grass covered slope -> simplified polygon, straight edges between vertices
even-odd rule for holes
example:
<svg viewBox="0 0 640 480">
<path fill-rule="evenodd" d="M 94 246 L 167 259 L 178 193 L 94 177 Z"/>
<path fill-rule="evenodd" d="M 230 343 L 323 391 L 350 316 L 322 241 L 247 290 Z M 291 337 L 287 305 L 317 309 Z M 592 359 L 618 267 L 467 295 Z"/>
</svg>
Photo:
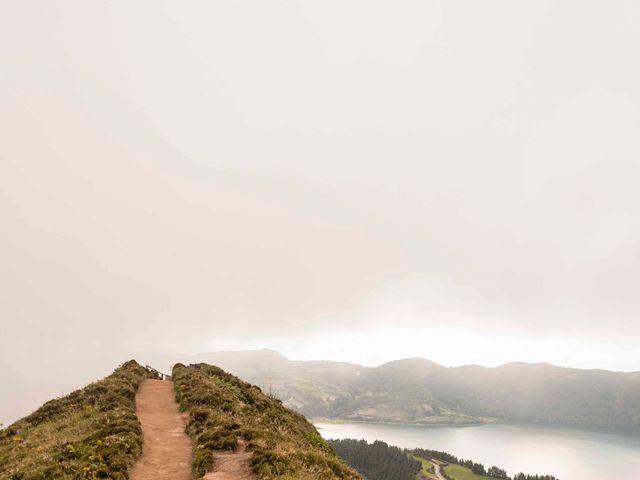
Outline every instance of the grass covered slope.
<svg viewBox="0 0 640 480">
<path fill-rule="evenodd" d="M 490 477 L 474 473 L 470 468 L 461 465 L 455 464 L 449 464 L 443 468 L 443 472 L 446 477 L 452 480 L 488 480 L 493 477 Z"/>
<path fill-rule="evenodd" d="M 18 421 L 0 432 L 0 480 L 99 479 L 124 480 L 128 478 L 128 469 L 142 451 L 142 432 L 135 413 L 135 394 L 142 381 L 151 375 L 132 359 L 118 368 L 109 376 L 63 397 L 49 401 L 30 415 Z"/>
<path fill-rule="evenodd" d="M 337 457 L 327 442 L 322 439 L 313 426 L 301 415 L 283 406 L 281 402 L 262 393 L 260 389 L 233 376 L 216 367 L 205 364 L 186 366 L 179 364 L 172 370 L 177 399 L 182 410 L 189 412 L 187 431 L 194 441 L 194 473 L 198 478 L 213 468 L 213 452 L 221 450 L 233 450 L 241 439 L 247 442 L 247 449 L 252 452 L 252 468 L 258 479 L 288 479 L 305 480 L 358 479 L 362 478 Z"/>
</svg>

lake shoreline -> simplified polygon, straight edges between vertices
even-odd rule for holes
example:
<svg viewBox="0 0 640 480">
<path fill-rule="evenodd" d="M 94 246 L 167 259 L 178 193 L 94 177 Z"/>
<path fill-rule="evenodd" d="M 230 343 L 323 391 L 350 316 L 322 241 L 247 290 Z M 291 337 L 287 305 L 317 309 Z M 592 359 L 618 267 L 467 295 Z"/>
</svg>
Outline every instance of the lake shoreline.
<svg viewBox="0 0 640 480">
<path fill-rule="evenodd" d="M 318 423 L 337 424 L 351 424 L 374 425 L 386 425 L 393 426 L 414 427 L 453 428 L 466 428 L 483 426 L 502 422 L 490 420 L 464 423 L 438 422 L 433 422 L 425 423 L 419 422 L 413 423 L 399 422 L 388 420 L 378 420 L 374 421 L 350 419 L 334 419 L 319 417 L 308 419 L 314 425 Z"/>
<path fill-rule="evenodd" d="M 520 472 L 553 475 L 561 480 L 618 480 L 622 478 L 636 478 L 640 467 L 640 436 L 634 435 L 588 430 L 576 427 L 547 426 L 536 424 L 530 425 L 506 422 L 478 425 L 473 428 L 456 425 L 423 426 L 365 422 L 313 422 L 324 439 L 361 439 L 371 442 L 379 440 L 391 445 L 406 449 L 420 448 L 443 451 L 464 459 L 470 459 L 488 466 L 496 465 L 513 475 Z M 604 471 L 601 465 L 608 465 Z"/>
<path fill-rule="evenodd" d="M 464 423 L 412 423 L 388 421 L 375 421 L 325 418 L 321 417 L 309 418 L 309 422 L 313 424 L 336 424 L 334 425 L 348 424 L 389 426 L 425 428 L 469 428 L 486 426 L 491 425 L 501 425 L 505 426 L 559 430 L 570 430 L 578 432 L 623 436 L 638 440 L 640 440 L 640 432 L 634 430 L 622 429 L 601 428 L 577 425 L 564 425 L 545 423 L 530 423 L 518 421 L 509 421 L 498 419 L 486 419 L 483 421 Z"/>
</svg>

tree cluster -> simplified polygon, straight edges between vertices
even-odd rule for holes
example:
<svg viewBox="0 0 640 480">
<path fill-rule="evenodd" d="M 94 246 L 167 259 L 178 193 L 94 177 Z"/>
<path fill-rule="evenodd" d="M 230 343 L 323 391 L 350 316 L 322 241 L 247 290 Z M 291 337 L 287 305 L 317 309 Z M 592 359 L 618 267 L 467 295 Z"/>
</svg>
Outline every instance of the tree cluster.
<svg viewBox="0 0 640 480">
<path fill-rule="evenodd" d="M 347 463 L 359 472 L 368 480 L 415 480 L 416 476 L 422 469 L 422 464 L 403 450 L 397 447 L 390 446 L 383 441 L 376 441 L 370 444 L 363 440 L 344 439 L 346 440 L 330 440 L 329 442 L 338 455 L 344 459 Z"/>
</svg>

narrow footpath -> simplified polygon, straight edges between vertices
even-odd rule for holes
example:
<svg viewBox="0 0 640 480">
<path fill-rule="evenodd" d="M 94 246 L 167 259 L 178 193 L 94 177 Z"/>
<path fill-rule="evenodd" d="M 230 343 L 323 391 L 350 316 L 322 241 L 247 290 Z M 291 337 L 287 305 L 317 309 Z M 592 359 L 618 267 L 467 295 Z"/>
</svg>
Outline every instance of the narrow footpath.
<svg viewBox="0 0 640 480">
<path fill-rule="evenodd" d="M 144 381 L 140 388 L 136 397 L 136 413 L 141 424 L 144 436 L 143 453 L 131 472 L 131 480 L 191 480 L 191 470 L 192 448 L 190 440 L 184 431 L 185 427 L 185 421 L 175 400 L 173 381 L 149 380 Z"/>
</svg>

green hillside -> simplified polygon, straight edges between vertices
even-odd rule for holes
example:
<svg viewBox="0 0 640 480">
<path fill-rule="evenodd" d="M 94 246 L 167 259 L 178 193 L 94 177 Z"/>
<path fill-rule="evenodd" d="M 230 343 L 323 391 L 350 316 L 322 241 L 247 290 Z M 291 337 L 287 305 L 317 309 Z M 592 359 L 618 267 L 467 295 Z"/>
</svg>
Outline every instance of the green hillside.
<svg viewBox="0 0 640 480">
<path fill-rule="evenodd" d="M 63 397 L 49 401 L 30 415 L 0 431 L 0 480 L 66 480 L 95 479 L 128 480 L 130 468 L 143 451 L 143 435 L 136 413 L 136 392 L 144 380 L 157 377 L 132 360 L 119 367 L 109 376 Z M 283 406 L 280 401 L 265 394 L 257 387 L 244 382 L 216 367 L 204 364 L 186 366 L 178 364 L 173 369 L 175 394 L 181 409 L 189 414 L 187 428 L 194 445 L 193 466 L 194 479 L 201 477 L 214 466 L 214 452 L 232 450 L 242 441 L 251 455 L 251 468 L 258 479 L 335 480 L 361 480 L 360 476 L 338 457 L 329 445 L 303 416 Z"/>
<path fill-rule="evenodd" d="M 247 449 L 252 452 L 251 466 L 258 479 L 317 479 L 360 479 L 359 475 L 338 458 L 326 441 L 322 439 L 315 429 L 302 415 L 284 407 L 280 401 L 265 394 L 258 388 L 235 377 L 214 366 L 203 364 L 187 366 L 179 364 L 172 369 L 177 399 L 182 410 L 189 413 L 187 431 L 194 442 L 194 475 L 201 476 L 213 467 L 212 453 L 219 450 L 233 450 L 241 440 L 247 441 Z"/>
<path fill-rule="evenodd" d="M 511 363 L 497 368 L 470 366 L 447 368 L 424 359 L 408 359 L 391 362 L 375 368 L 337 362 L 291 361 L 273 351 L 231 352 L 205 355 L 209 360 L 255 384 L 262 385 L 283 400 L 284 404 L 296 409 L 310 418 L 355 421 L 388 422 L 411 424 L 474 424 L 495 421 L 504 421 L 624 430 L 635 433 L 640 432 L 640 372 L 630 373 L 562 368 L 546 364 Z"/>
<path fill-rule="evenodd" d="M 142 381 L 152 375 L 133 360 L 119 367 L 109 376 L 63 397 L 49 401 L 30 415 L 16 422 L 0 432 L 0 480 L 40 480 L 108 478 L 114 480 L 124 480 L 128 478 L 128 469 L 141 453 L 143 440 L 141 430 L 135 412 L 135 394 Z"/>
<path fill-rule="evenodd" d="M 433 397 L 427 384 L 418 380 L 425 378 L 421 372 L 415 376 L 401 370 L 399 375 L 392 369 L 372 368 L 341 362 L 319 361 L 291 361 L 273 350 L 255 350 L 257 351 L 223 352 L 200 355 L 196 359 L 215 364 L 236 375 L 271 392 L 283 401 L 284 405 L 297 410 L 309 418 L 428 424 L 452 424 L 469 425 L 481 423 L 487 419 L 468 414 L 458 407 L 452 406 Z M 420 372 L 423 363 L 442 368 L 425 360 L 418 362 L 412 372 Z"/>
</svg>

